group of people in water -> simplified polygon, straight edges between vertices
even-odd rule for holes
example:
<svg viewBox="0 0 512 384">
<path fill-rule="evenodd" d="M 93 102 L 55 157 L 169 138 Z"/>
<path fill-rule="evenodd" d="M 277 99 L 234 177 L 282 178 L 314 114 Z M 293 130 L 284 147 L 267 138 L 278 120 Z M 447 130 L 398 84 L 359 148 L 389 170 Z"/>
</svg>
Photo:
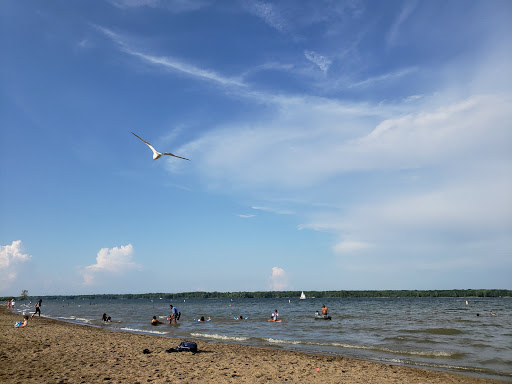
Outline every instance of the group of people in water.
<svg viewBox="0 0 512 384">
<path fill-rule="evenodd" d="M 171 312 L 169 316 L 167 318 L 168 324 L 171 325 L 172 323 L 177 324 L 177 322 L 180 318 L 181 316 L 181 312 L 177 309 L 179 308 L 172 306 L 174 305 L 169 305 L 169 308 Z M 158 320 L 156 316 L 153 316 L 153 317 L 151 321 L 151 325 L 155 325 L 165 324 L 165 323 Z"/>
<path fill-rule="evenodd" d="M 181 312 L 177 308 L 170 305 L 171 314 L 167 318 L 168 324 L 171 325 L 172 323 L 177 324 L 177 320 L 179 320 L 181 316 Z M 271 315 L 269 321 L 278 322 L 282 321 L 278 319 L 279 315 L 277 308 Z M 156 325 L 167 324 L 158 320 L 157 316 L 153 316 L 151 321 L 151 325 L 158 326 Z M 212 320 L 209 316 L 207 320 L 203 315 L 198 319 L 193 321 L 203 322 Z M 322 315 L 328 315 L 328 307 L 323 304 L 322 307 Z M 240 320 L 249 319 L 246 317 L 244 318 L 241 314 L 238 318 L 234 317 L 235 320 Z M 104 322 L 106 315 L 104 313 Z"/>
<path fill-rule="evenodd" d="M 10 300 L 8 300 L 7 304 L 7 308 L 10 309 L 14 309 L 15 304 L 15 300 L 14 298 Z"/>
</svg>

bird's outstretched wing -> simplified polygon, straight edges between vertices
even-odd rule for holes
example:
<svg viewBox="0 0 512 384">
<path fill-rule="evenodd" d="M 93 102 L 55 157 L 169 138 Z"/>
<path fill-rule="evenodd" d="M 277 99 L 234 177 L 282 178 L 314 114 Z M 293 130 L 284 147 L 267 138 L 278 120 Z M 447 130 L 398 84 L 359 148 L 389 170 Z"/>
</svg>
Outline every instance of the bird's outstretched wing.
<svg viewBox="0 0 512 384">
<path fill-rule="evenodd" d="M 146 144 L 151 147 L 151 144 L 147 142 L 137 135 L 135 134 L 136 133 L 130 132 Z"/>
<path fill-rule="evenodd" d="M 190 161 L 191 160 L 180 156 L 175 155 L 171 153 L 162 153 L 162 155 L 167 155 L 172 156 L 183 159 Z"/>
</svg>

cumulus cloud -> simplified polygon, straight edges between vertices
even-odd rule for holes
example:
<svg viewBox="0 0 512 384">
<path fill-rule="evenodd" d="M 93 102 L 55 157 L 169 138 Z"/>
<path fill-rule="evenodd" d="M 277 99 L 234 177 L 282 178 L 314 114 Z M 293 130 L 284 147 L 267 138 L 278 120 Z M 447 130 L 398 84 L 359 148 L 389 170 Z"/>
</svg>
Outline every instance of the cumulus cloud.
<svg viewBox="0 0 512 384">
<path fill-rule="evenodd" d="M 276 266 L 272 268 L 272 273 L 270 277 L 270 290 L 278 291 L 287 289 L 288 287 L 288 274 L 281 268 Z"/>
<path fill-rule="evenodd" d="M 92 284 L 94 281 L 95 273 L 101 272 L 114 273 L 118 274 L 126 271 L 140 268 L 140 266 L 133 261 L 133 246 L 130 244 L 123 246 L 110 248 L 103 248 L 97 253 L 96 262 L 95 264 L 85 267 L 83 272 L 84 280 L 84 284 Z"/>
<path fill-rule="evenodd" d="M 18 274 L 18 268 L 20 264 L 30 261 L 32 256 L 28 254 L 23 252 L 22 242 L 21 240 L 13 241 L 11 245 L 0 246 L 0 273 L 3 277 L 1 287 L 4 288 L 10 283 L 15 280 Z"/>
</svg>

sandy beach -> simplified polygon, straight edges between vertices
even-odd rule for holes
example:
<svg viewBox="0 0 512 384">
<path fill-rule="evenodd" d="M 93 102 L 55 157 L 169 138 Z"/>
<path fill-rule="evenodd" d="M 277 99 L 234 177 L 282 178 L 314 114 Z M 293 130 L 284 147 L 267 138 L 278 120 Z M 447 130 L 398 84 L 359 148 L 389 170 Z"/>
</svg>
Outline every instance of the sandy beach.
<svg viewBox="0 0 512 384">
<path fill-rule="evenodd" d="M 176 347 L 182 340 L 165 337 L 120 332 L 62 322 L 42 317 L 30 320 L 27 328 L 16 328 L 12 325 L 23 316 L 13 314 L 5 308 L 0 308 L 0 324 L 2 331 L 0 353 L 0 383 L 160 383 L 175 382 L 244 383 L 260 383 L 277 382 L 304 383 L 315 381 L 326 383 L 430 383 L 434 384 L 459 383 L 505 383 L 500 381 L 438 371 L 376 363 L 362 360 L 273 349 L 197 340 L 199 352 L 195 354 L 184 352 L 167 353 L 168 349 Z M 142 353 L 146 348 L 151 353 Z"/>
</svg>

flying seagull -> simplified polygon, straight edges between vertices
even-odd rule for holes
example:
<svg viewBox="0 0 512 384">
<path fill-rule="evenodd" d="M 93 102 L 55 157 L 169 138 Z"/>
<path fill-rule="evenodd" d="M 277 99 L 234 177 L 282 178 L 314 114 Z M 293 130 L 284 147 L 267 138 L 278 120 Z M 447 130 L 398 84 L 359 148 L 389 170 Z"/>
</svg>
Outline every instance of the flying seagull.
<svg viewBox="0 0 512 384">
<path fill-rule="evenodd" d="M 171 153 L 161 153 L 155 150 L 150 143 L 147 142 L 137 135 L 135 133 L 131 132 L 134 135 L 146 144 L 153 152 L 153 159 L 155 160 L 159 158 L 163 155 L 167 155 L 191 161 L 189 159 L 175 155 Z"/>
</svg>

